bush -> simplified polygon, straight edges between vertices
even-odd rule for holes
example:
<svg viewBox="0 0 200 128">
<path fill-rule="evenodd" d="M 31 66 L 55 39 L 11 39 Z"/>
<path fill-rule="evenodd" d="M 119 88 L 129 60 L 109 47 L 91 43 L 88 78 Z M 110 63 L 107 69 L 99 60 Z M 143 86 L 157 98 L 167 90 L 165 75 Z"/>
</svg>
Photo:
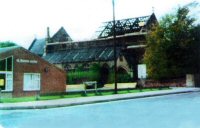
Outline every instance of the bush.
<svg viewBox="0 0 200 128">
<path fill-rule="evenodd" d="M 85 81 L 97 81 L 98 83 L 102 80 L 100 80 L 100 74 L 101 76 L 100 72 L 101 68 L 100 64 L 96 63 L 94 63 L 90 68 L 89 70 L 85 71 L 83 68 L 79 67 L 78 66 L 77 70 L 73 71 L 68 71 L 67 74 L 67 84 L 79 84 L 84 82 Z M 130 75 L 126 73 L 119 73 L 117 74 L 118 78 L 117 82 L 122 83 L 132 82 L 132 79 Z M 111 70 L 109 72 L 107 83 L 114 83 L 114 72 L 115 71 Z M 103 84 L 105 84 L 104 82 Z"/>
<path fill-rule="evenodd" d="M 131 76 L 128 74 L 118 74 L 117 77 L 118 77 L 118 81 L 119 83 L 123 83 L 132 82 Z"/>
<path fill-rule="evenodd" d="M 16 46 L 16 44 L 12 42 L 8 41 L 4 41 L 6 42 L 0 42 L 0 48 L 2 48 L 7 47 Z"/>
<path fill-rule="evenodd" d="M 100 76 L 100 65 L 95 63 L 95 65 L 94 63 L 88 71 L 86 71 L 82 68 L 80 66 L 77 70 L 73 71 L 68 71 L 67 74 L 67 83 L 70 84 L 77 84 L 81 83 L 85 81 L 98 81 Z"/>
<path fill-rule="evenodd" d="M 132 82 L 132 79 L 130 75 L 126 73 L 118 73 L 117 76 L 117 82 L 119 83 L 123 83 Z M 109 74 L 108 83 L 114 83 L 114 71 L 113 71 Z"/>
</svg>

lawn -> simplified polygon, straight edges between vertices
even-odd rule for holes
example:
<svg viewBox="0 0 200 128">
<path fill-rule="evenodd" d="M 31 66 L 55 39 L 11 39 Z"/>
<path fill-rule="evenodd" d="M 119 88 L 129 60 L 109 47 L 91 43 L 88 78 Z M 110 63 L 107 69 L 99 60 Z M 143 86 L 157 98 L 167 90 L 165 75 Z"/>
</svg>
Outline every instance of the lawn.
<svg viewBox="0 0 200 128">
<path fill-rule="evenodd" d="M 95 92 L 87 92 L 86 96 L 84 93 L 71 93 L 60 95 L 56 95 L 40 96 L 39 98 L 35 96 L 29 97 L 12 98 L 1 98 L 0 101 L 2 103 L 12 103 L 23 102 L 34 101 L 51 100 L 57 99 L 70 98 L 88 97 L 95 96 L 102 96 L 111 95 L 115 95 L 114 92 L 115 91 L 110 90 L 112 91 L 100 91 L 96 94 Z M 130 89 L 122 90 L 118 90 L 118 94 L 122 94 L 135 93 L 144 92 L 153 91 L 157 91 L 161 89 L 157 88 L 154 88 L 152 89 L 141 89 L 143 90 L 135 89 Z M 168 88 L 162 88 L 165 90 L 170 89 Z"/>
</svg>

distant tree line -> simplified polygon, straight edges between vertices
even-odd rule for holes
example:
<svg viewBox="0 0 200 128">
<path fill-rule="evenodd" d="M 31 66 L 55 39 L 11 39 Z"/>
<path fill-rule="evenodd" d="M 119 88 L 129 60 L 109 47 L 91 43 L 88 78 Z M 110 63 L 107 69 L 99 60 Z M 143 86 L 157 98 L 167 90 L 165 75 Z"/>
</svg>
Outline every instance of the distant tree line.
<svg viewBox="0 0 200 128">
<path fill-rule="evenodd" d="M 8 41 L 4 41 L 6 42 L 0 42 L 0 48 L 2 48 L 7 47 L 16 46 L 16 44 L 12 42 Z"/>
</svg>

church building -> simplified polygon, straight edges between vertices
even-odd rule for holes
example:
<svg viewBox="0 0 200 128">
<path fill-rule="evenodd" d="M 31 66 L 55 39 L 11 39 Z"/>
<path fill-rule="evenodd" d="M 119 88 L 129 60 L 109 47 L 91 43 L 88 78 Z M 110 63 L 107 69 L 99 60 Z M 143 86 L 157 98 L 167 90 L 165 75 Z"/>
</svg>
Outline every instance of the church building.
<svg viewBox="0 0 200 128">
<path fill-rule="evenodd" d="M 43 39 L 34 39 L 34 40 L 29 48 L 30 51 L 43 57 L 44 59 L 62 69 L 68 71 L 73 70 L 81 66 L 86 69 L 90 68 L 93 63 L 99 63 L 102 67 L 103 70 L 108 70 L 112 69 L 114 65 L 113 30 L 114 30 L 113 21 L 103 22 L 102 26 L 96 31 L 96 38 L 90 40 L 80 41 L 73 41 L 64 28 L 62 26 L 51 38 L 49 28 L 47 30 L 47 37 Z M 154 13 L 153 14 L 146 16 L 117 20 L 115 21 L 116 41 L 115 40 L 116 46 L 117 66 L 118 72 L 128 73 L 133 79 L 137 79 L 137 66 L 141 61 L 143 57 L 146 45 L 146 37 L 152 26 L 158 22 Z"/>
</svg>

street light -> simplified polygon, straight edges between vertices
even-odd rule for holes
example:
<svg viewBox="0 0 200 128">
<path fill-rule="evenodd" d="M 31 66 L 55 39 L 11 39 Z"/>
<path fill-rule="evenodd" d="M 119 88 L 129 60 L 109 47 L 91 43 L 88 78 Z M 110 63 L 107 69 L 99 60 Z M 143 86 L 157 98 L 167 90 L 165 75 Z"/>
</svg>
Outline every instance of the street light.
<svg viewBox="0 0 200 128">
<path fill-rule="evenodd" d="M 113 42 L 114 46 L 113 44 L 114 48 L 114 85 L 115 89 L 114 87 L 114 93 L 117 94 L 117 64 L 116 49 L 116 31 L 115 27 L 116 29 L 115 20 L 115 0 L 112 0 L 113 14 Z"/>
</svg>

